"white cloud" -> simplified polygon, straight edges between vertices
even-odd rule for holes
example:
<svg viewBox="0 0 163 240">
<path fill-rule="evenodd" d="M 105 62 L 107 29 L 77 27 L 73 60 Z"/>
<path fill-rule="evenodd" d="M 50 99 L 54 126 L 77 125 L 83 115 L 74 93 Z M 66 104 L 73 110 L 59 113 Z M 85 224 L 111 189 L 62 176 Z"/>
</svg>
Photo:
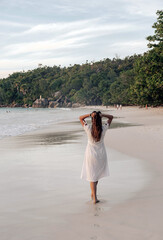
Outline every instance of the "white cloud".
<svg viewBox="0 0 163 240">
<path fill-rule="evenodd" d="M 123 47 L 121 48 L 126 47 L 143 47 L 147 45 L 147 41 L 144 40 L 140 41 L 134 40 L 136 41 L 132 41 L 122 42 L 114 43 L 113 42 L 112 47 Z"/>
<path fill-rule="evenodd" d="M 162 9 L 162 2 L 159 0 L 152 1 L 146 0 L 123 0 L 124 3 L 126 3 L 126 10 L 127 10 L 129 14 L 134 15 L 141 15 L 145 17 L 146 16 L 150 16 L 155 17 L 156 15 L 156 11 Z"/>
<path fill-rule="evenodd" d="M 79 29 L 87 27 L 94 24 L 98 24 L 99 18 L 95 19 L 92 19 L 76 21 L 64 22 L 54 22 L 46 24 L 39 24 L 34 26 L 23 32 L 21 32 L 21 35 L 36 34 L 43 34 L 48 33 L 55 32 L 55 33 L 63 31 L 69 31 L 73 29 Z"/>
<path fill-rule="evenodd" d="M 15 22 L 11 21 L 0 20 L 0 25 L 4 27 L 9 27 L 7 26 L 12 27 L 26 28 L 29 27 L 27 28 L 31 27 L 31 25 L 26 23 Z"/>
<path fill-rule="evenodd" d="M 9 70 L 4 70 L 0 72 L 0 79 L 3 78 L 5 78 L 9 76 L 10 73 L 11 75 L 14 71 L 14 69 L 11 70 L 7 69 Z"/>
<path fill-rule="evenodd" d="M 126 56 L 135 53 L 142 53 L 147 50 L 145 37 L 153 33 L 152 25 L 156 18 L 156 10 L 162 8 L 162 0 L 149 1 L 145 0 L 102 0 L 98 1 L 92 0 L 89 1 L 85 0 L 45 0 L 8 0 L 10 1 L 0 0 L 0 6 L 1 13 L 0 16 L 0 23 L 1 29 L 0 34 L 1 38 L 0 43 L 1 49 L 0 62 L 0 66 L 3 71 L 14 69 L 33 69 L 40 62 L 51 65 L 56 64 L 67 65 L 75 63 L 80 63 L 87 59 L 90 61 L 94 59 L 110 58 L 114 57 L 116 53 L 120 56 Z"/>
<path fill-rule="evenodd" d="M 0 60 L 0 65 L 2 69 L 6 69 L 5 70 L 0 71 L 0 78 L 8 77 L 8 75 L 14 72 L 24 71 L 31 70 L 35 68 L 37 68 L 39 63 L 43 64 L 45 67 L 45 65 L 49 66 L 60 65 L 63 67 L 64 66 L 69 66 L 71 62 L 71 64 L 73 64 L 77 63 L 81 64 L 82 62 L 85 63 L 85 57 L 83 56 L 79 56 L 74 58 L 73 56 L 65 56 L 63 57 L 56 57 L 40 59 L 30 59 L 19 60 L 19 58 L 16 62 L 15 59 L 12 59 Z"/>
<path fill-rule="evenodd" d="M 141 54 L 145 52 L 146 50 L 147 52 L 147 41 L 143 40 L 137 41 L 139 40 L 135 40 L 131 41 L 123 42 L 113 43 L 110 47 L 110 54 L 118 54 L 120 58 L 124 58 L 123 57 L 135 54 Z M 115 51 L 116 48 L 116 53 Z M 127 48 L 127 52 L 126 50 Z"/>
<path fill-rule="evenodd" d="M 7 52 L 5 55 L 11 56 L 14 55 L 22 54 L 34 52 L 45 51 L 54 50 L 58 49 L 62 49 L 66 48 L 71 47 L 71 48 L 84 46 L 87 43 L 77 43 L 83 38 L 72 38 L 68 39 L 60 41 L 51 40 L 47 41 L 42 41 L 26 43 L 25 42 L 23 43 L 10 45 L 6 47 Z"/>
<path fill-rule="evenodd" d="M 100 37 L 122 32 L 126 32 L 135 30 L 131 24 L 120 24 L 102 23 L 102 19 L 91 19 L 93 20 L 88 20 L 66 23 L 67 22 L 61 23 L 55 23 L 39 25 L 34 27 L 23 33 L 32 37 L 35 32 L 36 35 L 39 31 L 39 34 L 46 34 L 45 40 L 40 41 L 38 36 L 35 41 L 27 41 L 29 42 L 24 41 L 19 43 L 10 44 L 3 48 L 4 56 L 10 56 L 31 53 L 40 52 L 54 50 L 70 48 L 82 48 L 82 47 L 93 43 L 95 38 Z M 51 38 L 52 39 L 46 40 L 46 38 L 49 38 L 49 33 L 53 31 Z"/>
<path fill-rule="evenodd" d="M 45 34 L 54 34 L 58 35 L 59 34 L 66 34 L 67 32 L 67 36 L 75 35 L 96 31 L 110 31 L 114 32 L 116 31 L 118 32 L 122 30 L 128 29 L 132 30 L 134 26 L 129 23 L 110 23 L 104 18 L 97 18 L 95 19 L 91 19 L 79 21 L 67 22 L 60 22 L 44 24 L 41 24 L 33 26 L 27 30 L 26 30 L 15 35 L 27 36 L 28 35 L 34 36 L 32 35 L 44 34 L 44 35 L 41 36 L 45 36 Z"/>
</svg>

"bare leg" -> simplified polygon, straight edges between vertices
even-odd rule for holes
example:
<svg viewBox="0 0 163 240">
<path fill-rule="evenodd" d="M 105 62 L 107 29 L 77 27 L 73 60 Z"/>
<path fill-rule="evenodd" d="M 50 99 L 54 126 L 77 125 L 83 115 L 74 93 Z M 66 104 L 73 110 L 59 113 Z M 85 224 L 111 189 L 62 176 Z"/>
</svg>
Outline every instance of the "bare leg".
<svg viewBox="0 0 163 240">
<path fill-rule="evenodd" d="M 95 203 L 101 202 L 97 199 L 97 187 L 98 181 L 95 182 L 96 186 L 96 202 Z"/>
<path fill-rule="evenodd" d="M 93 201 L 93 193 L 94 191 L 92 187 L 91 188 L 91 198 Z M 97 191 L 97 187 L 98 181 L 96 181 L 95 183 L 94 181 L 96 188 L 96 193 Z M 90 185 L 91 187 L 91 184 Z"/>
<path fill-rule="evenodd" d="M 93 194 L 91 189 L 91 198 L 93 201 Z"/>
<path fill-rule="evenodd" d="M 97 185 L 98 181 L 96 182 L 90 182 L 91 192 L 91 196 L 95 204 L 99 202 L 99 199 L 98 201 L 96 193 L 97 191 Z"/>
<path fill-rule="evenodd" d="M 95 182 L 96 190 L 96 194 L 97 192 L 97 187 L 98 181 Z M 93 201 L 93 192 L 91 190 L 91 197 Z"/>
<path fill-rule="evenodd" d="M 93 201 L 93 192 L 91 187 L 91 197 Z M 97 191 L 97 187 L 98 181 L 95 182 L 96 188 L 96 193 Z"/>
</svg>

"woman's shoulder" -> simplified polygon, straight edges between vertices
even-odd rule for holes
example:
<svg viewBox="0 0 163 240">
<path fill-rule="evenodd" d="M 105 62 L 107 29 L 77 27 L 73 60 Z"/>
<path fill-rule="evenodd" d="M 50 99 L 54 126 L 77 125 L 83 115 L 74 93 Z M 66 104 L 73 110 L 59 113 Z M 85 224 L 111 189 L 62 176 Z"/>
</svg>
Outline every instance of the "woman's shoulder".
<svg viewBox="0 0 163 240">
<path fill-rule="evenodd" d="M 102 125 L 103 130 L 107 130 L 110 126 L 111 125 L 107 122 Z"/>
<path fill-rule="evenodd" d="M 84 126 L 84 130 L 90 130 L 91 128 L 91 127 L 86 121 L 82 121 L 84 122 L 83 128 Z"/>
</svg>

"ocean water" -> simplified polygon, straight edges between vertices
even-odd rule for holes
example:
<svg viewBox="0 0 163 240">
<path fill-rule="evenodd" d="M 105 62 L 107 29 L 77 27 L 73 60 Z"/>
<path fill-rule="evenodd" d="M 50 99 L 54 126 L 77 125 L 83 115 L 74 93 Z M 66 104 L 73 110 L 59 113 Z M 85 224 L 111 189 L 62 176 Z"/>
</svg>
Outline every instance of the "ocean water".
<svg viewBox="0 0 163 240">
<path fill-rule="evenodd" d="M 86 110 L 79 109 L 63 108 L 47 109 L 29 108 L 0 108 L 0 139 L 4 138 L 5 137 L 21 135 L 21 134 L 35 130 L 39 128 L 43 128 L 45 126 L 59 122 L 73 121 L 77 121 L 80 114 L 85 114 Z"/>
</svg>

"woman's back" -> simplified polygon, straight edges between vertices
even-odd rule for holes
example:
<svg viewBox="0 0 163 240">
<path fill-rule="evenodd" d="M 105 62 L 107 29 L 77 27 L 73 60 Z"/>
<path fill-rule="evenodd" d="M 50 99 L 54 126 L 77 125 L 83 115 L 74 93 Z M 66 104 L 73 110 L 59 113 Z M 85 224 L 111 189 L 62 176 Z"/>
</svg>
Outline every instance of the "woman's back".
<svg viewBox="0 0 163 240">
<path fill-rule="evenodd" d="M 95 141 L 95 140 L 92 135 L 91 130 L 91 128 L 92 126 L 85 123 L 84 128 L 87 134 L 88 141 L 85 153 L 85 157 L 82 170 L 81 177 L 81 178 L 92 182 L 96 182 L 97 181 L 101 178 L 109 175 L 109 170 L 107 160 L 107 156 L 105 147 L 104 142 L 104 137 L 106 132 L 108 128 L 108 124 L 106 124 L 102 126 L 102 130 L 101 137 L 99 141 Z"/>
<path fill-rule="evenodd" d="M 94 144 L 96 144 L 103 143 L 105 134 L 109 126 L 109 124 L 107 123 L 102 126 L 102 131 L 101 136 L 99 141 L 97 141 L 93 138 L 92 133 L 92 125 L 88 125 L 86 122 L 84 125 L 84 129 L 87 134 L 88 142 Z"/>
</svg>

